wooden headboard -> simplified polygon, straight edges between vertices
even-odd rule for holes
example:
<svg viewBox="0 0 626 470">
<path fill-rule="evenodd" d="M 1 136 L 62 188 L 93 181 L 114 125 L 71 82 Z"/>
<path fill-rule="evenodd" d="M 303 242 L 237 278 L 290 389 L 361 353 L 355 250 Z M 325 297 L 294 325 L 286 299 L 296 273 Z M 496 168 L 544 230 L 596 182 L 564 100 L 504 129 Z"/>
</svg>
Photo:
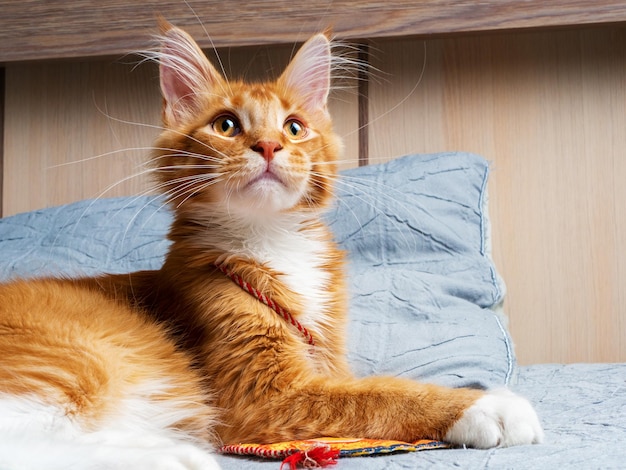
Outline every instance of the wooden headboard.
<svg viewBox="0 0 626 470">
<path fill-rule="evenodd" d="M 407 153 L 459 150 L 477 152 L 494 162 L 490 188 L 495 260 L 510 289 L 506 304 L 520 362 L 626 361 L 626 74 L 626 1 L 553 0 L 323 1 L 308 2 L 250 1 L 231 11 L 222 2 L 182 0 L 141 2 L 76 0 L 71 1 L 0 0 L 0 156 L 2 216 L 90 197 L 136 194 L 146 190 L 146 177 L 126 178 L 137 173 L 158 130 L 160 101 L 156 68 L 150 64 L 139 65 L 127 52 L 147 48 L 159 14 L 190 32 L 207 50 L 216 47 L 230 74 L 254 77 L 278 72 L 293 52 L 293 44 L 330 25 L 338 38 L 354 42 L 374 72 L 334 95 L 330 108 L 346 144 L 345 166 L 380 162 Z"/>
</svg>

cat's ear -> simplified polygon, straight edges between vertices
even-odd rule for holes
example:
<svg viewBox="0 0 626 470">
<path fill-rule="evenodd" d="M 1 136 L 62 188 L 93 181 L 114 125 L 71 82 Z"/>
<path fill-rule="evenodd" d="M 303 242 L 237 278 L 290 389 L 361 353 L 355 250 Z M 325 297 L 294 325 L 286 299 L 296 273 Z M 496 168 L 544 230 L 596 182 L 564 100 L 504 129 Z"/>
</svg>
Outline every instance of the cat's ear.
<svg viewBox="0 0 626 470">
<path fill-rule="evenodd" d="M 163 120 L 166 125 L 176 125 L 200 111 L 203 101 L 203 97 L 211 93 L 214 88 L 224 86 L 224 80 L 213 66 L 193 39 L 184 31 L 171 25 L 166 20 L 160 20 L 161 34 L 161 48 L 158 55 L 160 67 L 160 82 L 162 94 L 164 99 Z"/>
<path fill-rule="evenodd" d="M 326 35 L 320 33 L 309 39 L 301 48 L 289 64 L 279 79 L 279 83 L 304 98 L 305 105 L 310 111 L 321 110 L 326 110 L 327 101 L 330 89 L 331 71 L 331 47 L 330 42 Z"/>
</svg>

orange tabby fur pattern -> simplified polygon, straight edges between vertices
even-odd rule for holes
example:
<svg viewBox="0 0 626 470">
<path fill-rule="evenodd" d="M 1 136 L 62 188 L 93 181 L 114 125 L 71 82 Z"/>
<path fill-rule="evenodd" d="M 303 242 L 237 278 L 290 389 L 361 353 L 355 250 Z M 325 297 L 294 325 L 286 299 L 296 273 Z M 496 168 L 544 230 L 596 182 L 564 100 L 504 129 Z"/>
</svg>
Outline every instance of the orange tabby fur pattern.
<svg viewBox="0 0 626 470">
<path fill-rule="evenodd" d="M 150 462 L 154 442 L 161 438 L 171 444 L 172 462 L 195 461 L 175 468 L 218 468 L 203 448 L 203 443 L 269 442 L 325 436 L 381 438 L 411 441 L 420 438 L 446 439 L 456 444 L 482 447 L 539 443 L 543 433 L 533 409 L 525 400 L 505 390 L 489 392 L 467 389 L 451 389 L 390 377 L 354 378 L 345 359 L 346 294 L 343 256 L 320 217 L 331 198 L 341 146 L 326 107 L 330 83 L 331 58 L 330 43 L 322 33 L 306 43 L 276 82 L 252 84 L 225 80 L 186 33 L 163 22 L 162 48 L 156 59 L 160 62 L 164 131 L 156 143 L 152 162 L 158 187 L 167 197 L 176 216 L 168 236 L 172 243 L 162 270 L 71 280 L 16 281 L 0 287 L 0 403 L 31 403 L 31 409 L 55 409 L 83 437 L 109 429 L 111 442 L 142 448 L 143 442 L 111 437 L 131 432 L 122 424 L 126 420 L 141 434 L 147 428 L 157 437 L 127 461 Z M 290 311 L 312 334 L 316 344 L 311 347 L 294 327 L 229 279 L 215 265 L 222 264 Z M 180 457 L 195 448 L 195 460 Z"/>
</svg>

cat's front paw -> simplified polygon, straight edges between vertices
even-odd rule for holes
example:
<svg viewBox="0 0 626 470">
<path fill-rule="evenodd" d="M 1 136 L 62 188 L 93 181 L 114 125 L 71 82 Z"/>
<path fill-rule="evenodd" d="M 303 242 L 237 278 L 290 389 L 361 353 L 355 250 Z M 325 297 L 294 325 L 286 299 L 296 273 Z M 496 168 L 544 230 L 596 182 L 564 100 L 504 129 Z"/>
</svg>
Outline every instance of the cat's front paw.
<svg viewBox="0 0 626 470">
<path fill-rule="evenodd" d="M 445 436 L 445 440 L 454 444 L 477 448 L 505 447 L 510 446 L 540 443 L 543 439 L 543 431 L 536 413 L 530 403 L 525 399 L 504 388 L 487 392 L 463 413 L 461 417 L 450 429 Z"/>
</svg>

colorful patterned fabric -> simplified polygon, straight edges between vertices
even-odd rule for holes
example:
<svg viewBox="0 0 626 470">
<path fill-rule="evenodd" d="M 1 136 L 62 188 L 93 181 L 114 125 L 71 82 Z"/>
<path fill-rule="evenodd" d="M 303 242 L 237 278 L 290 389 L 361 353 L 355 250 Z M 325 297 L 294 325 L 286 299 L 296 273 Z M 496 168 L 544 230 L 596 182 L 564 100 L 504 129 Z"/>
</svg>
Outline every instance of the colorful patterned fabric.
<svg viewBox="0 0 626 470">
<path fill-rule="evenodd" d="M 285 459 L 295 454 L 305 456 L 301 461 L 305 464 L 307 460 L 316 461 L 315 455 L 323 455 L 326 459 L 330 454 L 330 460 L 339 457 L 352 457 L 394 453 L 399 452 L 411 452 L 425 450 L 445 448 L 450 446 L 446 443 L 441 441 L 427 440 L 419 440 L 411 443 L 398 441 L 349 438 L 321 438 L 311 440 L 291 441 L 269 444 L 249 444 L 227 445 L 222 447 L 221 452 L 232 454 L 252 456 L 273 459 Z M 331 462 L 315 462 L 320 466 L 331 464 Z M 321 454 L 316 451 L 321 449 L 325 451 Z"/>
</svg>

